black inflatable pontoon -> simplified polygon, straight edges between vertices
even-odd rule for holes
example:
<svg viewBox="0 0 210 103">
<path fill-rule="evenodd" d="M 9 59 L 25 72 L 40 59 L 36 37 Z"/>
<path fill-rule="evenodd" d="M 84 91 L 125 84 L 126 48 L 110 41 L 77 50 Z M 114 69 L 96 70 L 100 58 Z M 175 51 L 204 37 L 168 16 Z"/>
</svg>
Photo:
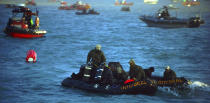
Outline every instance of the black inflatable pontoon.
<svg viewBox="0 0 210 103">
<path fill-rule="evenodd" d="M 139 94 L 154 95 L 156 93 L 157 89 L 157 87 L 156 82 L 146 81 L 139 81 L 126 84 L 121 85 L 119 84 L 117 85 L 115 84 L 111 86 L 103 86 L 96 84 L 91 84 L 81 80 L 77 80 L 70 77 L 68 77 L 62 81 L 62 86 L 74 88 L 76 88 L 89 91 L 90 92 L 94 92 L 110 94 Z"/>
<path fill-rule="evenodd" d="M 184 87 L 188 85 L 189 85 L 189 81 L 183 77 L 178 77 L 175 79 L 171 80 L 167 80 L 162 77 L 158 76 L 152 76 L 151 79 L 155 80 L 157 82 L 157 86 L 162 87 Z"/>
</svg>

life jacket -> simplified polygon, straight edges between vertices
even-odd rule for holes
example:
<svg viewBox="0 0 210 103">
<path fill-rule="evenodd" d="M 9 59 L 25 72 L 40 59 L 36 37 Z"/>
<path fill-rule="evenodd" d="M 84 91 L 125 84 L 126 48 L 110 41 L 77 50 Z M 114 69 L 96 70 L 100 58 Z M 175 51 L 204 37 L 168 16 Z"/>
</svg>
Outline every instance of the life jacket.
<svg viewBox="0 0 210 103">
<path fill-rule="evenodd" d="M 32 17 L 30 21 L 31 25 L 35 24 L 33 22 L 33 21 Z"/>
<path fill-rule="evenodd" d="M 37 16 L 35 20 L 36 26 L 37 27 L 39 27 L 39 17 Z"/>
<path fill-rule="evenodd" d="M 84 71 L 82 79 L 85 81 L 89 81 L 91 76 L 91 72 L 92 68 L 91 67 L 87 65 L 87 66 L 84 67 Z"/>
</svg>

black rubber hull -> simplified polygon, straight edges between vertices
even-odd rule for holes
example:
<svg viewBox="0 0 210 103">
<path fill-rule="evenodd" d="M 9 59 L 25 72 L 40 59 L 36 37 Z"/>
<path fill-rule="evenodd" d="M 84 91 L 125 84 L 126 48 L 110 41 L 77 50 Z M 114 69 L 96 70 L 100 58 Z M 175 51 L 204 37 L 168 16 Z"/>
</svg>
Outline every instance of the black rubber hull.
<svg viewBox="0 0 210 103">
<path fill-rule="evenodd" d="M 178 19 L 166 20 L 162 20 L 154 17 L 146 16 L 142 16 L 140 17 L 139 18 L 139 19 L 146 23 L 149 27 L 153 27 L 168 28 L 183 28 L 188 27 L 186 28 L 190 27 L 188 28 L 196 27 L 200 27 L 200 24 L 202 24 L 202 20 L 201 22 L 193 22 L 187 19 Z"/>
<path fill-rule="evenodd" d="M 76 12 L 76 15 L 99 15 L 99 13 L 86 13 Z"/>
<path fill-rule="evenodd" d="M 132 83 L 125 85 L 115 85 L 109 86 L 107 89 L 106 86 L 99 86 L 96 88 L 93 86 L 96 84 L 90 84 L 83 81 L 77 80 L 75 80 L 71 78 L 67 78 L 63 80 L 62 85 L 66 87 L 76 88 L 84 90 L 91 92 L 103 93 L 110 94 L 139 94 L 154 95 L 156 93 L 157 89 L 157 85 L 155 83 L 151 83 L 144 81 L 140 81 Z"/>
<path fill-rule="evenodd" d="M 175 79 L 171 80 L 167 80 L 162 77 L 158 76 L 153 76 L 151 79 L 155 80 L 157 82 L 157 86 L 162 87 L 184 87 L 188 85 L 188 80 L 187 80 L 183 77 L 178 77 Z"/>
</svg>

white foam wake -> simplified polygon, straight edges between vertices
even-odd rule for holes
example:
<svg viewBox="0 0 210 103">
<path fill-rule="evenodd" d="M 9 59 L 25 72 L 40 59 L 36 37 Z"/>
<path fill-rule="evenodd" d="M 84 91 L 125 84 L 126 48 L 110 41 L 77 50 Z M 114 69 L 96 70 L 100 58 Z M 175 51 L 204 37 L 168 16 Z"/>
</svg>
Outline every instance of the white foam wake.
<svg viewBox="0 0 210 103">
<path fill-rule="evenodd" d="M 209 85 L 199 81 L 194 81 L 189 83 L 191 87 L 209 87 Z"/>
</svg>

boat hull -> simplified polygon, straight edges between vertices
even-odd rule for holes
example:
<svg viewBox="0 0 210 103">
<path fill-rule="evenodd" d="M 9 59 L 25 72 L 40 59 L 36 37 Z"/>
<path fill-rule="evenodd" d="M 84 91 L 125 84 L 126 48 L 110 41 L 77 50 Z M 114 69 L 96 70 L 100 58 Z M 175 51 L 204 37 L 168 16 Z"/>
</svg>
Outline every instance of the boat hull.
<svg viewBox="0 0 210 103">
<path fill-rule="evenodd" d="M 153 18 L 149 18 L 141 17 L 139 19 L 146 23 L 149 27 L 154 27 L 169 28 L 177 28 L 188 27 L 188 23 L 184 21 L 174 21 L 176 20 L 172 21 L 166 20 L 161 20 Z"/>
<path fill-rule="evenodd" d="M 88 13 L 83 13 L 77 12 L 74 14 L 79 15 L 99 15 L 99 13 L 90 13 L 92 14 Z"/>
<path fill-rule="evenodd" d="M 3 31 L 10 36 L 17 38 L 36 38 L 43 37 L 47 32 L 43 30 L 35 30 L 25 29 L 21 29 L 12 27 L 8 27 Z"/>
<path fill-rule="evenodd" d="M 86 82 L 80 80 L 76 80 L 71 78 L 67 78 L 63 80 L 62 85 L 63 86 L 67 87 L 76 88 L 84 90 L 91 92 L 103 93 L 108 94 L 139 94 L 154 95 L 156 93 L 157 89 L 157 87 L 155 83 L 151 83 L 144 81 L 139 81 L 128 84 L 120 85 L 105 86 L 98 86 L 97 88 L 94 86 L 95 84 L 86 83 Z"/>
<path fill-rule="evenodd" d="M 200 27 L 200 23 L 201 25 L 203 20 L 199 20 L 193 19 L 189 20 L 191 19 L 179 19 L 175 18 L 167 20 L 155 18 L 156 17 L 146 16 L 143 16 L 139 17 L 139 19 L 146 23 L 149 27 L 153 27 L 168 28 L 179 28 L 188 27 L 192 28 L 193 27 Z"/>
</svg>

